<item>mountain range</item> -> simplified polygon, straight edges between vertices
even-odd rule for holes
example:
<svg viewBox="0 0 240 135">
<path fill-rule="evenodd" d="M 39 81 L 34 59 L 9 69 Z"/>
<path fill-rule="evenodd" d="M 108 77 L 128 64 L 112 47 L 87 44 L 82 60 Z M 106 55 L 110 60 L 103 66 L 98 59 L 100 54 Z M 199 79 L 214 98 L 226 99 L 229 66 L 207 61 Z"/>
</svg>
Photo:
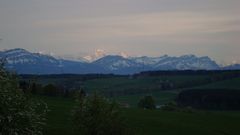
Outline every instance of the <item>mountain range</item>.
<svg viewBox="0 0 240 135">
<path fill-rule="evenodd" d="M 202 57 L 198 57 L 194 55 L 185 55 L 178 57 L 174 57 L 166 55 L 159 57 L 149 57 L 145 56 L 139 57 L 125 57 L 118 55 L 104 55 L 100 58 L 90 62 L 86 61 L 78 61 L 61 58 L 57 58 L 49 55 L 38 53 L 33 53 L 21 48 L 12 49 L 3 51 L 0 51 L 0 58 L 6 60 L 5 67 L 10 70 L 18 73 L 19 74 L 80 74 L 97 73 L 101 73 L 108 74 L 106 73 L 121 74 L 132 74 L 137 73 L 142 71 L 157 70 L 231 70 L 240 69 L 240 65 L 237 64 L 224 67 L 219 66 L 217 63 L 207 56 Z"/>
</svg>

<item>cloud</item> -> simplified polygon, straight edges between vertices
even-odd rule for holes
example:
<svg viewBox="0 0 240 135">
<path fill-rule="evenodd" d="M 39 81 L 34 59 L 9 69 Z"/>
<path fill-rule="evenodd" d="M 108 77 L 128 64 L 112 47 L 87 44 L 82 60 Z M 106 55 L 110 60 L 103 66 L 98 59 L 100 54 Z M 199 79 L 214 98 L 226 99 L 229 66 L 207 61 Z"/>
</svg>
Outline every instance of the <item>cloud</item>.
<svg viewBox="0 0 240 135">
<path fill-rule="evenodd" d="M 70 38 L 74 39 L 76 38 L 86 40 L 95 40 L 103 38 L 109 39 L 110 38 L 126 38 L 137 37 L 141 38 L 148 37 L 155 37 L 174 38 L 174 36 L 188 35 L 197 36 L 205 34 L 211 34 L 227 32 L 235 31 L 240 32 L 240 18 L 237 16 L 228 16 L 205 14 L 190 12 L 162 12 L 158 13 L 138 14 L 121 16 L 99 17 L 87 18 L 89 17 L 81 18 L 66 18 L 62 20 L 48 20 L 35 23 L 39 27 L 48 29 L 49 28 L 56 28 L 60 30 L 52 33 L 55 36 L 62 38 Z"/>
</svg>

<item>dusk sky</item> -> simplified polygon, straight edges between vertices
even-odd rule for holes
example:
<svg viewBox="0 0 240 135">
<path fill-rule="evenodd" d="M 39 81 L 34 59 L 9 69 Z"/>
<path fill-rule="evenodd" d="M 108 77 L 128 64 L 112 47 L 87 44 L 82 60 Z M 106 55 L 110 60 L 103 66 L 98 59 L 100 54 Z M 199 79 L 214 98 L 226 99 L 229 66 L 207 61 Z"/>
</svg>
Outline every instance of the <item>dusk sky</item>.
<svg viewBox="0 0 240 135">
<path fill-rule="evenodd" d="M 177 56 L 185 54 L 194 54 L 198 56 L 209 56 L 221 64 L 240 63 L 240 0 L 0 0 L 0 50 L 16 48 L 23 48 L 35 52 L 41 51 L 47 53 L 51 52 L 58 56 L 69 55 L 78 55 L 83 56 L 94 53 L 95 50 L 101 49 L 110 54 L 125 52 L 132 56 L 139 56 L 143 55 L 152 56 L 160 56 L 166 54 L 173 56 Z"/>
</svg>

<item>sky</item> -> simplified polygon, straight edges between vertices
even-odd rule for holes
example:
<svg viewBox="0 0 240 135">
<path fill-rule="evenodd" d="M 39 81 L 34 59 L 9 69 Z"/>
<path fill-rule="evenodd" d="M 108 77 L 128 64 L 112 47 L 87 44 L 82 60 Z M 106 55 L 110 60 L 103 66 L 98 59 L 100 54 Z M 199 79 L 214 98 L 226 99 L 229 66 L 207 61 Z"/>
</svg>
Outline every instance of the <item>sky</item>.
<svg viewBox="0 0 240 135">
<path fill-rule="evenodd" d="M 173 56 L 178 56 L 186 54 L 194 54 L 198 56 L 208 56 L 222 64 L 240 63 L 240 4 L 240 0 L 0 0 L 0 50 L 16 48 L 23 48 L 33 52 L 39 52 L 50 53 L 60 56 L 69 56 L 74 55 L 85 56 L 93 53 L 97 50 L 104 50 L 105 53 L 114 54 L 124 52 L 132 56 L 161 56 L 167 54 Z"/>
</svg>

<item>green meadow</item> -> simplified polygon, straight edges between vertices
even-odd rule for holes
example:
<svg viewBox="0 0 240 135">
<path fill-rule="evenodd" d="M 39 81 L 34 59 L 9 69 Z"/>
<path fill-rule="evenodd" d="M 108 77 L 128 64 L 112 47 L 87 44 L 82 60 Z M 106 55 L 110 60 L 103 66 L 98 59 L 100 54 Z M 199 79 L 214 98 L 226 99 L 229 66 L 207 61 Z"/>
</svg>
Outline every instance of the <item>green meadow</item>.
<svg viewBox="0 0 240 135">
<path fill-rule="evenodd" d="M 240 124 L 240 112 L 222 111 L 223 112 L 215 111 L 196 111 L 193 113 L 176 112 L 172 112 L 157 110 L 146 110 L 134 108 L 130 108 L 128 109 L 122 109 L 123 113 L 130 126 L 134 130 L 140 135 L 236 135 L 240 134 L 239 126 Z M 50 111 L 47 117 L 47 124 L 44 130 L 44 134 L 49 135 L 74 135 L 79 133 L 74 132 L 72 123 L 71 122 L 71 111 L 74 106 L 74 101 L 70 99 L 53 97 L 37 97 L 44 101 L 48 104 Z"/>
<path fill-rule="evenodd" d="M 142 76 L 133 78 L 130 76 L 99 78 L 91 79 L 83 81 L 78 78 L 52 78 L 48 77 L 38 80 L 44 84 L 50 83 L 58 85 L 66 81 L 74 85 L 81 85 L 81 88 L 88 93 L 91 93 L 97 90 L 101 95 L 105 92 L 118 91 L 137 91 L 137 93 L 131 93 L 121 95 L 107 96 L 109 99 L 114 100 L 120 103 L 127 104 L 131 107 L 127 108 L 122 108 L 123 114 L 131 128 L 135 131 L 137 135 L 236 135 L 240 134 L 239 126 L 240 124 L 240 111 L 219 111 L 199 110 L 195 110 L 191 113 L 187 112 L 167 111 L 159 110 L 146 110 L 137 108 L 137 104 L 141 98 L 147 95 L 153 96 L 156 102 L 156 105 L 160 105 L 168 103 L 175 100 L 178 95 L 182 90 L 191 89 L 240 89 L 240 77 L 230 79 L 211 81 L 205 81 L 212 78 L 214 75 L 171 75 L 169 76 Z M 37 96 L 33 96 L 44 101 L 48 104 L 49 110 L 47 117 L 46 125 L 44 129 L 44 134 L 49 135 L 77 135 L 78 133 L 74 131 L 71 115 L 72 109 L 74 108 L 75 102 L 72 98 Z M 161 90 L 159 84 L 166 81 L 174 84 L 174 88 L 167 90 Z"/>
</svg>

